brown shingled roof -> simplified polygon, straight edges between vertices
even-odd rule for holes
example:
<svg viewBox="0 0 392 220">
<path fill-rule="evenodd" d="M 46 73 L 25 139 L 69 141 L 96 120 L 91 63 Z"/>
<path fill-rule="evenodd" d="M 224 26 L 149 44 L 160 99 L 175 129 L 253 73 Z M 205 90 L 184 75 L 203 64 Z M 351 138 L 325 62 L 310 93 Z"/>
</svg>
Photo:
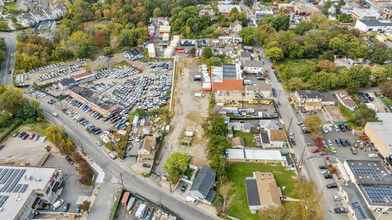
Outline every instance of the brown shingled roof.
<svg viewBox="0 0 392 220">
<path fill-rule="evenodd" d="M 269 131 L 270 133 L 270 141 L 284 141 L 286 140 L 285 133 L 283 130 L 271 130 Z"/>
</svg>

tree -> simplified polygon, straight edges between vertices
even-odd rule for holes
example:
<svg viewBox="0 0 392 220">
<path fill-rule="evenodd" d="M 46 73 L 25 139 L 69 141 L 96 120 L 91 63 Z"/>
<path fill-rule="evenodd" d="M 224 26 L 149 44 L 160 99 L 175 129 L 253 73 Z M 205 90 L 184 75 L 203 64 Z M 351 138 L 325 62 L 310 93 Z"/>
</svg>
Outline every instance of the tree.
<svg viewBox="0 0 392 220">
<path fill-rule="evenodd" d="M 212 50 L 210 46 L 206 46 L 205 49 L 204 47 L 202 52 L 204 57 L 207 59 L 213 56 L 213 54 Z"/>
<path fill-rule="evenodd" d="M 278 61 L 283 59 L 284 57 L 283 53 L 281 48 L 276 47 L 272 47 L 271 49 L 266 50 L 266 54 L 270 59 Z"/>
<path fill-rule="evenodd" d="M 91 202 L 86 200 L 84 201 L 83 202 L 80 208 L 82 212 L 83 211 L 88 212 L 90 209 Z"/>
<path fill-rule="evenodd" d="M 168 157 L 165 163 L 164 168 L 168 173 L 169 175 L 169 179 L 172 183 L 176 183 L 180 178 L 186 171 L 188 168 L 190 161 L 188 154 L 179 152 L 175 152 Z"/>
<path fill-rule="evenodd" d="M 335 69 L 335 64 L 332 62 L 328 60 L 319 60 L 317 64 L 314 66 L 316 67 L 318 71 L 333 72 L 335 72 L 336 68 Z"/>
<path fill-rule="evenodd" d="M 243 40 L 244 44 L 249 45 L 254 45 L 255 43 L 255 36 L 256 28 L 252 27 L 244 27 L 239 33 L 239 34 Z"/>
<path fill-rule="evenodd" d="M 345 13 L 341 14 L 338 16 L 338 21 L 342 23 L 352 23 L 353 21 L 351 17 Z"/>
<path fill-rule="evenodd" d="M 387 61 L 391 61 L 392 59 L 392 48 L 387 48 L 389 49 L 380 49 L 376 50 L 374 54 L 373 55 L 372 60 L 377 63 L 379 64 L 383 64 Z"/>
<path fill-rule="evenodd" d="M 160 17 L 162 13 L 161 9 L 159 8 L 155 8 L 153 12 L 153 17 Z"/>
<path fill-rule="evenodd" d="M 11 20 L 15 25 L 17 22 L 17 20 L 15 16 L 13 14 L 10 19 L 11 19 Z"/>
<path fill-rule="evenodd" d="M 320 91 L 328 91 L 334 88 L 335 86 L 335 77 L 334 73 L 330 73 L 322 71 L 321 72 L 317 72 L 312 75 L 309 80 L 312 89 Z"/>
<path fill-rule="evenodd" d="M 193 46 L 190 50 L 190 54 L 194 56 L 196 53 L 197 49 L 194 47 Z"/>
<path fill-rule="evenodd" d="M 313 24 L 311 22 L 307 21 L 303 21 L 299 23 L 293 30 L 293 32 L 299 35 L 302 35 L 307 31 L 311 30 L 313 28 Z"/>
<path fill-rule="evenodd" d="M 316 138 L 318 137 L 322 137 L 321 131 L 323 124 L 323 123 L 318 115 L 309 115 L 304 121 L 304 126 L 308 128 L 307 129 L 310 133 L 311 131 L 312 136 Z"/>
<path fill-rule="evenodd" d="M 9 27 L 7 23 L 2 20 L 0 20 L 0 29 L 1 31 L 5 31 L 9 30 Z"/>
<path fill-rule="evenodd" d="M 231 205 L 233 200 L 234 200 L 237 195 L 236 193 L 232 193 L 233 189 L 233 183 L 228 181 L 219 186 L 219 193 L 222 197 L 224 201 L 222 213 L 226 213 L 229 209 Z"/>
<path fill-rule="evenodd" d="M 325 2 L 323 6 L 324 9 L 329 9 L 332 5 L 332 4 L 331 0 L 329 0 Z"/>
<path fill-rule="evenodd" d="M 297 77 L 292 77 L 294 78 L 289 78 L 291 79 L 287 81 L 287 89 L 290 91 L 301 90 L 303 85 L 303 80 L 301 78 Z"/>
<path fill-rule="evenodd" d="M 352 94 L 356 92 L 362 87 L 368 86 L 370 83 L 371 71 L 370 67 L 362 65 L 358 65 L 356 66 L 351 66 L 349 70 L 345 72 L 345 79 L 348 91 L 348 92 Z"/>
<path fill-rule="evenodd" d="M 226 172 L 229 168 L 230 166 L 228 161 L 225 156 L 217 154 L 215 154 L 212 159 L 212 160 L 209 165 L 210 165 L 210 167 L 214 169 L 217 175 L 217 178 L 218 182 L 226 182 Z"/>
</svg>

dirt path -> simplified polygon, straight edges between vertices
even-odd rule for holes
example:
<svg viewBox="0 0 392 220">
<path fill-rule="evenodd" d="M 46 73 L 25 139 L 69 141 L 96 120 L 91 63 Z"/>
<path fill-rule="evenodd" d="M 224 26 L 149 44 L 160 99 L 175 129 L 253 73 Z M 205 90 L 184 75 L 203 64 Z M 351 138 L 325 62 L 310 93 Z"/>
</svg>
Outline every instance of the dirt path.
<svg viewBox="0 0 392 220">
<path fill-rule="evenodd" d="M 194 93 L 201 91 L 202 86 L 202 82 L 198 81 L 193 81 L 193 76 L 198 74 L 198 65 L 196 60 L 191 58 L 180 58 L 177 67 L 177 75 L 175 80 L 174 101 L 174 116 L 171 122 L 171 132 L 165 137 L 165 146 L 162 153 L 162 159 L 157 167 L 157 171 L 160 172 L 167 158 L 171 153 L 178 152 L 183 152 L 187 153 L 192 157 L 197 157 L 205 161 L 205 152 L 207 143 L 203 137 L 204 131 L 203 133 L 202 125 L 208 116 L 209 95 L 207 94 L 202 98 L 198 98 L 194 97 Z M 181 146 L 179 142 L 185 131 L 190 131 L 194 132 L 194 135 L 191 146 Z"/>
</svg>

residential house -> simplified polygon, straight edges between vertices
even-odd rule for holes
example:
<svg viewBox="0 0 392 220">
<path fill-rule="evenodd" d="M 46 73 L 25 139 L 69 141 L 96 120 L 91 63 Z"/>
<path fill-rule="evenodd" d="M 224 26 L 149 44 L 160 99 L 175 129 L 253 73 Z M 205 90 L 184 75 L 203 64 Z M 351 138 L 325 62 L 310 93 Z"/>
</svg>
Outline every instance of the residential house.
<svg viewBox="0 0 392 220">
<path fill-rule="evenodd" d="M 280 187 L 278 187 L 275 179 L 274 178 L 273 173 L 269 172 L 253 172 L 253 177 L 246 177 L 245 182 L 248 204 L 250 211 L 254 214 L 262 208 L 267 208 L 273 206 L 280 206 L 281 204 L 282 193 Z"/>
<path fill-rule="evenodd" d="M 200 10 L 199 15 L 199 17 L 203 17 L 204 15 L 211 16 L 211 17 L 215 15 L 215 11 L 214 13 L 213 9 L 208 9 L 210 10 L 205 9 L 201 9 L 203 10 Z"/>
<path fill-rule="evenodd" d="M 43 21 L 39 21 L 33 31 L 33 33 L 34 33 L 47 39 L 54 39 L 54 38 L 56 31 L 56 22 L 53 20 L 41 20 Z"/>
<path fill-rule="evenodd" d="M 39 21 L 46 20 L 48 19 L 44 13 L 42 9 L 37 9 L 39 10 L 32 11 L 31 14 L 33 17 L 35 21 L 35 24 L 39 22 Z"/>
<path fill-rule="evenodd" d="M 30 12 L 29 13 L 25 13 L 21 14 L 20 15 L 15 18 L 17 18 L 17 22 L 23 26 L 26 27 L 32 26 L 32 25 L 36 24 L 36 22 L 34 18 Z"/>
<path fill-rule="evenodd" d="M 55 4 L 50 7 L 51 11 L 52 9 L 55 14 L 56 12 L 57 18 L 61 17 L 65 14 L 68 13 L 68 9 L 67 8 L 64 4 L 60 3 L 56 4 Z"/>
<path fill-rule="evenodd" d="M 234 43 L 239 44 L 243 42 L 243 41 L 242 37 L 237 33 L 235 33 L 232 35 L 232 39 Z"/>
<path fill-rule="evenodd" d="M 242 51 L 241 53 L 240 51 L 240 60 L 243 61 L 248 61 L 252 60 L 252 53 L 250 52 L 246 52 Z"/>
<path fill-rule="evenodd" d="M 387 20 L 389 19 L 390 21 L 392 18 L 392 5 L 388 5 L 390 6 L 385 7 L 382 12 L 381 17 L 382 15 L 382 19 Z"/>
<path fill-rule="evenodd" d="M 263 130 L 267 132 L 270 130 L 275 130 L 282 129 L 283 127 L 281 123 L 280 124 L 279 120 L 260 120 L 260 123 L 259 124 L 261 129 L 265 129 Z"/>
<path fill-rule="evenodd" d="M 322 97 L 320 93 L 316 90 L 298 90 L 294 93 L 293 98 L 294 104 L 296 108 L 301 108 L 307 110 L 307 111 L 312 110 L 318 110 L 322 108 Z"/>
<path fill-rule="evenodd" d="M 314 5 L 310 3 L 295 3 L 294 6 L 294 11 L 296 15 L 307 15 L 320 14 L 321 12 L 321 10 Z"/>
<path fill-rule="evenodd" d="M 334 5 L 333 5 L 328 9 L 328 13 L 333 14 L 337 13 L 336 12 L 336 9 Z"/>
<path fill-rule="evenodd" d="M 355 7 L 354 8 L 351 14 L 352 19 L 357 20 L 375 20 L 379 18 L 380 17 L 380 13 L 379 13 L 375 10 L 371 8 L 365 9 L 367 8 L 363 8 Z"/>
<path fill-rule="evenodd" d="M 271 97 L 272 89 L 272 85 L 270 84 L 264 83 L 260 83 L 256 85 L 247 85 L 245 88 L 245 100 L 249 101 L 254 99 L 261 98 L 269 98 Z"/>
<path fill-rule="evenodd" d="M 16 3 L 16 9 L 24 11 L 28 11 L 29 7 L 32 11 L 32 9 L 36 8 L 37 5 L 38 7 L 39 1 L 31 0 L 17 0 Z"/>
<path fill-rule="evenodd" d="M 294 5 L 291 3 L 279 3 L 278 5 L 278 9 L 280 12 L 281 8 L 283 8 L 282 10 L 287 14 L 294 11 Z"/>
<path fill-rule="evenodd" d="M 335 105 L 337 104 L 335 99 L 334 98 L 331 94 L 327 92 L 322 92 L 324 93 L 320 93 L 322 97 L 322 102 L 321 100 L 322 105 L 326 106 L 330 106 Z"/>
<path fill-rule="evenodd" d="M 240 63 L 242 63 L 242 67 L 245 72 L 248 73 L 255 74 L 264 72 L 263 71 L 263 63 L 261 61 L 253 60 L 245 60 Z M 245 51 L 244 53 L 246 53 Z"/>
<path fill-rule="evenodd" d="M 234 131 L 249 132 L 250 132 L 251 128 L 251 124 L 249 123 L 232 122 L 229 122 L 228 124 L 228 128 L 229 130 L 233 129 Z"/>
<path fill-rule="evenodd" d="M 207 166 L 203 166 L 194 180 L 189 192 L 190 195 L 195 198 L 209 205 L 212 203 L 216 195 L 216 191 L 212 189 L 214 185 L 216 177 L 216 172 L 211 167 Z"/>
<path fill-rule="evenodd" d="M 283 146 L 286 140 L 285 133 L 283 130 L 273 130 L 271 129 L 266 132 L 261 132 L 260 134 L 261 142 L 263 149 L 270 148 L 283 148 Z"/>
<path fill-rule="evenodd" d="M 346 13 L 344 14 L 350 15 L 352 14 L 353 8 L 352 6 L 346 5 L 344 7 L 343 5 L 340 9 L 341 14 Z"/>
<path fill-rule="evenodd" d="M 229 162 L 233 162 L 233 163 L 237 162 L 244 163 L 242 162 L 257 163 L 262 163 L 274 165 L 281 164 L 284 166 L 287 164 L 286 157 L 281 155 L 281 152 L 278 150 L 271 150 L 249 149 L 226 149 L 225 154 Z"/>
<path fill-rule="evenodd" d="M 45 16 L 47 20 L 53 20 L 57 18 L 57 14 L 52 10 L 48 8 L 44 8 L 46 9 L 42 9 L 42 11 Z"/>
<path fill-rule="evenodd" d="M 391 113 L 377 113 L 377 117 L 380 122 L 368 122 L 365 126 L 364 131 L 374 145 L 374 146 L 383 157 L 386 158 L 387 162 L 392 166 L 392 160 L 390 160 L 390 158 L 392 154 L 392 125 L 391 127 L 392 121 L 392 117 Z"/>
<path fill-rule="evenodd" d="M 270 15 L 273 16 L 273 11 L 271 7 L 260 4 L 262 3 L 257 2 L 257 3 L 253 5 L 252 10 L 252 14 L 255 16 L 256 22 L 263 20 L 266 15 Z"/>
<path fill-rule="evenodd" d="M 244 148 L 245 146 L 244 139 L 241 137 L 234 137 L 232 140 L 232 147 L 235 148 Z"/>
<path fill-rule="evenodd" d="M 230 13 L 233 8 L 237 8 L 238 12 L 241 12 L 241 9 L 239 5 L 229 4 L 218 4 L 217 7 L 218 7 L 218 11 L 224 16 L 227 18 L 230 16 Z"/>
<path fill-rule="evenodd" d="M 140 143 L 138 151 L 137 150 L 138 156 L 137 161 L 141 163 L 147 160 L 154 160 L 156 151 L 156 137 L 152 136 L 146 136 Z"/>
<path fill-rule="evenodd" d="M 365 32 L 378 31 L 386 32 L 387 31 L 392 31 L 392 22 L 387 20 L 357 20 L 356 25 L 355 23 L 355 28 Z"/>
<path fill-rule="evenodd" d="M 238 20 L 237 20 L 234 22 L 230 23 L 230 30 L 231 30 L 235 33 L 239 33 L 242 29 L 242 22 Z"/>
<path fill-rule="evenodd" d="M 357 107 L 356 103 L 355 102 L 351 97 L 346 91 L 341 91 L 343 92 L 338 92 L 337 91 L 336 96 L 340 103 L 344 105 L 344 106 L 348 108 L 352 111 Z"/>
</svg>

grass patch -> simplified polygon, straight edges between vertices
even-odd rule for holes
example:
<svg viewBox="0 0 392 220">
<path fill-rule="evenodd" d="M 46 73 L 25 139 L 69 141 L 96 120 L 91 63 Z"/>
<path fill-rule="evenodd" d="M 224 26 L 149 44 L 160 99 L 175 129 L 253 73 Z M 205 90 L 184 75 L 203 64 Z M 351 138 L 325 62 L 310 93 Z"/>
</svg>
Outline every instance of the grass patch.
<svg viewBox="0 0 392 220">
<path fill-rule="evenodd" d="M 33 132 L 37 134 L 40 134 L 41 136 L 45 136 L 45 129 L 51 126 L 51 124 L 46 120 L 42 120 L 42 121 L 31 124 L 26 125 L 27 128 L 28 126 L 28 132 Z"/>
<path fill-rule="evenodd" d="M 248 134 L 248 132 L 234 131 L 233 136 L 234 137 L 242 137 L 244 139 L 244 143 L 246 147 L 256 147 L 255 143 L 252 141 L 254 137 L 254 134 L 249 132 Z"/>
<path fill-rule="evenodd" d="M 389 105 L 392 106 L 392 99 L 388 97 L 383 97 L 384 101 Z"/>
<path fill-rule="evenodd" d="M 262 5 L 268 6 L 272 6 L 272 3 L 270 2 L 265 2 L 261 4 L 264 4 Z"/>
<path fill-rule="evenodd" d="M 229 64 L 233 64 L 233 59 L 229 57 L 227 58 L 221 58 L 221 62 L 224 63 Z"/>
<path fill-rule="evenodd" d="M 259 214 L 251 214 L 248 205 L 246 193 L 245 182 L 246 177 L 252 177 L 255 171 L 267 172 L 271 172 L 273 173 L 279 187 L 285 186 L 286 190 L 282 190 L 282 195 L 292 197 L 292 192 L 296 181 L 292 178 L 295 172 L 287 170 L 282 165 L 274 166 L 258 163 L 230 163 L 230 169 L 227 173 L 227 177 L 230 182 L 233 182 L 234 189 L 233 192 L 237 194 L 237 198 L 233 202 L 229 210 L 229 215 L 235 217 L 239 219 L 259 219 Z"/>
</svg>

